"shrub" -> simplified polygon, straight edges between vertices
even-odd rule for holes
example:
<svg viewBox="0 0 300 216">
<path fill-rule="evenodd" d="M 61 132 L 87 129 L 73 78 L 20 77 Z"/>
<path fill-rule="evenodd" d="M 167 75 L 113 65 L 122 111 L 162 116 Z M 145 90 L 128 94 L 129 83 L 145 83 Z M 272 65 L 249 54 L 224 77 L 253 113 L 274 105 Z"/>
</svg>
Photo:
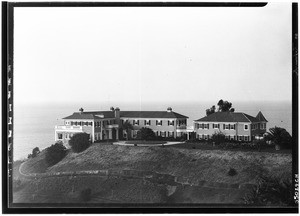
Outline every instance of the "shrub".
<svg viewBox="0 0 300 216">
<path fill-rule="evenodd" d="M 233 176 L 237 175 L 237 172 L 234 168 L 230 168 L 229 172 L 228 170 L 228 174 L 229 176 Z"/>
<path fill-rule="evenodd" d="M 52 166 L 60 161 L 65 157 L 66 153 L 66 147 L 61 143 L 57 143 L 53 145 L 52 145 L 46 149 L 45 159 L 48 166 Z"/>
<path fill-rule="evenodd" d="M 76 133 L 78 134 L 74 134 L 69 141 L 69 145 L 70 145 L 72 150 L 77 153 L 81 152 L 88 148 L 90 145 L 90 143 L 89 138 L 90 138 L 89 134 L 85 133 Z"/>
<path fill-rule="evenodd" d="M 286 179 L 282 180 L 278 177 L 264 175 L 260 177 L 260 178 L 257 185 L 243 198 L 245 204 L 250 205 L 264 206 L 268 205 L 272 205 L 291 206 L 295 205 L 293 197 L 293 187 L 292 180 L 290 179 Z"/>
<path fill-rule="evenodd" d="M 154 140 L 156 136 L 153 130 L 150 128 L 148 128 L 144 127 L 140 129 L 138 134 L 140 137 L 140 139 L 145 140 Z"/>
<path fill-rule="evenodd" d="M 269 131 L 271 132 L 268 132 L 265 138 L 268 141 L 272 141 L 275 145 L 279 145 L 279 146 L 284 148 L 288 148 L 288 149 L 292 147 L 292 138 L 290 134 L 286 131 L 286 129 L 278 127 L 275 126 L 274 128 L 270 128 Z"/>
<path fill-rule="evenodd" d="M 80 200 L 84 202 L 86 202 L 90 200 L 91 200 L 91 192 L 92 192 L 90 188 L 89 188 L 82 190 L 80 193 Z"/>
<path fill-rule="evenodd" d="M 225 142 L 225 134 L 221 132 L 217 132 L 213 134 L 211 138 L 211 141 L 215 142 L 218 146 L 219 144 Z"/>
<path fill-rule="evenodd" d="M 32 156 L 33 158 L 37 156 L 40 152 L 39 148 L 37 147 L 35 147 L 32 151 Z"/>
<path fill-rule="evenodd" d="M 28 158 L 33 158 L 37 156 L 40 152 L 39 148 L 37 147 L 36 147 L 32 150 L 32 154 L 28 154 Z"/>
</svg>

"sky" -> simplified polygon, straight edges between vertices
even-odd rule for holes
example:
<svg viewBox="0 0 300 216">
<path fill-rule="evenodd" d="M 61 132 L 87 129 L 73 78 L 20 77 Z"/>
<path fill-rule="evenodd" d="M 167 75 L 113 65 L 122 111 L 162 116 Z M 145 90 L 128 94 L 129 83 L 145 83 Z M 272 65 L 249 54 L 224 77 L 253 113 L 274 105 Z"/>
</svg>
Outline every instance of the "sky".
<svg viewBox="0 0 300 216">
<path fill-rule="evenodd" d="M 222 98 L 231 101 L 292 101 L 292 52 L 291 3 L 272 3 L 260 8 L 172 8 L 95 8 L 15 8 L 14 25 L 14 103 L 47 103 L 100 102 L 111 103 L 138 102 L 142 103 L 161 102 L 182 102 L 217 101 Z"/>
</svg>

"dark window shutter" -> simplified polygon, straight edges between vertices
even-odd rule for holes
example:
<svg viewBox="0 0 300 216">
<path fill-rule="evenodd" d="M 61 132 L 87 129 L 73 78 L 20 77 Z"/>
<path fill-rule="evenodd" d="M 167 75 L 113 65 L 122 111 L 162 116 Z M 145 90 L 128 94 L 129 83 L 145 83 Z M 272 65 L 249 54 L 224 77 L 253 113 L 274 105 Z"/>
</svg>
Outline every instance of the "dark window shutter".
<svg viewBox="0 0 300 216">
<path fill-rule="evenodd" d="M 220 128 L 220 124 L 218 124 L 218 128 Z"/>
<path fill-rule="evenodd" d="M 139 120 L 137 120 L 137 125 L 139 125 Z"/>
<path fill-rule="evenodd" d="M 235 130 L 235 123 L 233 129 Z"/>
<path fill-rule="evenodd" d="M 225 129 L 225 124 L 223 124 L 223 129 Z"/>
<path fill-rule="evenodd" d="M 168 127 L 170 125 L 170 121 L 168 119 Z"/>
<path fill-rule="evenodd" d="M 158 124 L 158 120 L 156 120 L 156 126 Z"/>
<path fill-rule="evenodd" d="M 146 125 L 146 122 L 148 121 L 144 120 L 144 125 Z"/>
<path fill-rule="evenodd" d="M 209 124 L 208 122 L 207 127 L 209 130 Z"/>
<path fill-rule="evenodd" d="M 149 120 L 149 125 L 151 125 L 151 120 Z"/>
</svg>

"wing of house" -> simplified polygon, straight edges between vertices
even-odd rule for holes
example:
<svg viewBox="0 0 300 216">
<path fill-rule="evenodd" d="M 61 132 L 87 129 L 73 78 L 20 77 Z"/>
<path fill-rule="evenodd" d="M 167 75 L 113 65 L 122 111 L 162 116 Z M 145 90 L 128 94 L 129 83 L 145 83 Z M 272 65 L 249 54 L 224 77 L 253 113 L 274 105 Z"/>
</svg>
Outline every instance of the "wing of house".
<svg viewBox="0 0 300 216">
<path fill-rule="evenodd" d="M 256 117 L 254 117 L 245 113 L 239 112 L 216 112 L 214 113 L 194 121 L 194 129 L 196 133 L 197 139 L 210 139 L 213 134 L 219 132 L 224 133 L 226 138 L 231 140 L 250 141 L 254 139 L 263 135 L 266 131 L 266 125 L 267 121 L 260 111 Z"/>
</svg>

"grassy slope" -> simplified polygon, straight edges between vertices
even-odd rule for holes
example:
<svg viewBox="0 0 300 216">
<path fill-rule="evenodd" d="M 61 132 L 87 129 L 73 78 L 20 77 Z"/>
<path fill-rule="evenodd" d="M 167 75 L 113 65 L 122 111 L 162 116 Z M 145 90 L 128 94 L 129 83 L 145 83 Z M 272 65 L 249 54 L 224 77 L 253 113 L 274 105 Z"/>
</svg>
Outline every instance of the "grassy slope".
<svg viewBox="0 0 300 216">
<path fill-rule="evenodd" d="M 269 172 L 273 174 L 286 176 L 291 174 L 292 160 L 291 155 L 281 154 L 276 154 L 257 152 L 236 152 L 216 150 L 215 151 L 203 150 L 168 148 L 154 147 L 139 147 L 119 146 L 95 144 L 85 151 L 81 153 L 70 153 L 60 162 L 49 169 L 49 172 L 105 169 L 128 169 L 147 170 L 170 174 L 183 177 L 188 178 L 192 181 L 202 180 L 218 182 L 233 183 L 254 183 L 255 179 L 259 173 L 265 172 Z M 236 169 L 238 174 L 233 177 L 228 176 L 227 173 L 230 167 Z"/>
<path fill-rule="evenodd" d="M 277 175 L 286 175 L 291 173 L 291 155 L 263 153 L 255 152 L 237 152 L 214 150 L 203 150 L 155 147 L 135 147 L 94 144 L 84 152 L 78 154 L 70 152 L 61 162 L 47 169 L 44 159 L 46 152 L 42 152 L 35 158 L 27 160 L 23 166 L 23 172 L 47 172 L 70 171 L 102 169 L 130 169 L 147 170 L 176 175 L 193 181 L 204 180 L 216 182 L 237 183 L 249 183 L 254 182 L 256 177 L 259 173 L 268 171 Z M 38 179 L 27 182 L 25 186 L 13 193 L 14 202 L 18 202 L 59 203 L 80 202 L 79 195 L 80 191 L 88 187 L 92 189 L 92 200 L 89 202 L 98 203 L 110 203 L 114 202 L 133 203 L 163 203 L 167 202 L 182 203 L 240 203 L 245 191 L 226 189 L 219 189 L 183 186 L 178 187 L 176 191 L 171 197 L 167 197 L 166 187 L 137 179 L 111 177 L 85 176 L 77 176 L 76 178 L 66 177 L 55 177 Z M 230 177 L 226 174 L 231 166 L 239 172 L 236 176 Z"/>
</svg>

